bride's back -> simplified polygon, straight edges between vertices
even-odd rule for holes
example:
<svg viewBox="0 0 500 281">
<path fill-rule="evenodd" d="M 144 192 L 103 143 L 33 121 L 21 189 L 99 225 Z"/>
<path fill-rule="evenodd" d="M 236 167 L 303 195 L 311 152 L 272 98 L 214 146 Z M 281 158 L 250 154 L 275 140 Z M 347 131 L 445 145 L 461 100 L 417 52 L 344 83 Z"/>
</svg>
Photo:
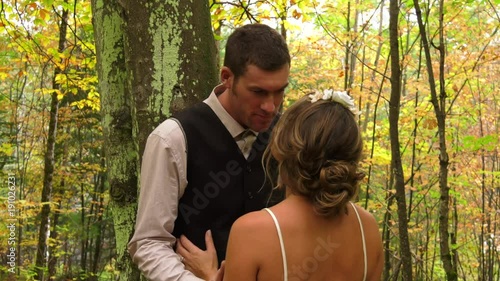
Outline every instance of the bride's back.
<svg viewBox="0 0 500 281">
<path fill-rule="evenodd" d="M 347 213 L 343 213 L 334 218 L 327 218 L 316 215 L 311 206 L 301 197 L 291 196 L 286 200 L 271 209 L 279 223 L 284 243 L 288 272 L 288 280 L 349 281 L 363 280 L 365 266 L 362 233 L 356 213 L 351 204 L 347 205 Z M 283 280 L 284 274 L 281 250 L 277 231 L 270 215 L 263 211 L 256 214 L 265 226 L 261 230 L 262 240 L 268 241 L 258 246 L 262 251 L 257 280 Z M 382 254 L 379 231 L 373 216 L 361 208 L 357 207 L 362 222 L 366 244 L 367 266 L 367 280 L 377 280 L 372 277 L 380 275 Z"/>
</svg>

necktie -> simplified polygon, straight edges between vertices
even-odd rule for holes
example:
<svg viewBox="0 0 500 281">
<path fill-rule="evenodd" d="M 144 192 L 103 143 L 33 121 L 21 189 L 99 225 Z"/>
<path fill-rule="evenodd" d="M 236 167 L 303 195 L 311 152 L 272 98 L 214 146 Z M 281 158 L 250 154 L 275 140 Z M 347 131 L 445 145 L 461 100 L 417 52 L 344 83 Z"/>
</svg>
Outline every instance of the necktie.
<svg viewBox="0 0 500 281">
<path fill-rule="evenodd" d="M 245 158 L 248 158 L 249 155 L 253 144 L 256 138 L 256 136 L 252 131 L 247 129 L 241 135 L 241 139 L 240 144 L 239 146 Z"/>
</svg>

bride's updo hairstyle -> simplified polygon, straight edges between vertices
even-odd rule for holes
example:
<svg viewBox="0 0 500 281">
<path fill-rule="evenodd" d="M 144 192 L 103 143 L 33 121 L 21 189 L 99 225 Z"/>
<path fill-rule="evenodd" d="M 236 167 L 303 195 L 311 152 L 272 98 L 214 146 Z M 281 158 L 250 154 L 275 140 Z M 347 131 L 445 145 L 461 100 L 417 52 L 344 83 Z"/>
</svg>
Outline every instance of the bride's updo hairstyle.
<svg viewBox="0 0 500 281">
<path fill-rule="evenodd" d="M 295 102 L 282 116 L 274 128 L 266 154 L 267 162 L 273 157 L 277 162 L 281 180 L 291 194 L 304 196 L 309 199 L 318 214 L 326 216 L 334 216 L 346 210 L 346 204 L 357 195 L 359 188 L 359 182 L 364 176 L 357 171 L 362 152 L 362 140 L 355 115 L 347 106 L 329 99 L 313 98 L 312 94 Z M 351 108 L 355 108 L 351 101 Z"/>
</svg>

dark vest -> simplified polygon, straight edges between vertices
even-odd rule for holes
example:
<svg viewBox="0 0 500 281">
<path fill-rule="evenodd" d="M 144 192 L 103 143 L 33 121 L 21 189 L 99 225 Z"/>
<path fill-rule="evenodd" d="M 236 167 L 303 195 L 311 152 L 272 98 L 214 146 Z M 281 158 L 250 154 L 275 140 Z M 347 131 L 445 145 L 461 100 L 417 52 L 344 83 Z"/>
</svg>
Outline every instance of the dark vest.
<svg viewBox="0 0 500 281">
<path fill-rule="evenodd" d="M 282 199 L 283 194 L 274 192 L 271 199 L 271 184 L 266 177 L 261 162 L 263 153 L 267 145 L 274 122 L 269 130 L 258 135 L 248 159 L 244 157 L 232 136 L 210 107 L 204 103 L 200 103 L 174 116 L 184 131 L 187 142 L 187 176 L 188 184 L 178 206 L 178 216 L 175 222 L 174 231 L 175 236 L 185 235 L 189 240 L 202 249 L 206 249 L 204 237 L 207 230 L 211 229 L 218 257 L 219 263 L 225 259 L 226 249 L 230 228 L 237 218 L 249 212 L 258 210 L 276 203 Z"/>
</svg>

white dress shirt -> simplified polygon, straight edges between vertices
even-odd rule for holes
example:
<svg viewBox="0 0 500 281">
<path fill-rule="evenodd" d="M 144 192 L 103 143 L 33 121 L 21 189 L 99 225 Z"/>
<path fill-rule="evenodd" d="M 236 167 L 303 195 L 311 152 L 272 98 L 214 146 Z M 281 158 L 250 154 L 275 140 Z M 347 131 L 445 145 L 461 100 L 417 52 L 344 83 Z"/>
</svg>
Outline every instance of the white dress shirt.
<svg viewBox="0 0 500 281">
<path fill-rule="evenodd" d="M 194 276 L 191 272 L 187 271 L 173 248 L 176 239 L 172 234 L 178 213 L 178 203 L 184 192 L 187 185 L 187 162 L 186 143 L 184 134 L 177 122 L 172 119 L 168 119 L 161 124 L 149 135 L 143 155 L 140 180 L 140 192 L 135 232 L 128 245 L 129 252 L 133 260 L 148 280 L 159 281 L 182 280 L 188 281 L 203 280 Z M 230 116 L 220 103 L 217 96 L 224 91 L 224 87 L 220 85 L 214 89 L 209 97 L 204 101 L 215 113 L 233 137 L 241 149 L 250 142 L 254 141 L 255 137 L 244 139 L 241 136 L 246 130 Z"/>
</svg>

